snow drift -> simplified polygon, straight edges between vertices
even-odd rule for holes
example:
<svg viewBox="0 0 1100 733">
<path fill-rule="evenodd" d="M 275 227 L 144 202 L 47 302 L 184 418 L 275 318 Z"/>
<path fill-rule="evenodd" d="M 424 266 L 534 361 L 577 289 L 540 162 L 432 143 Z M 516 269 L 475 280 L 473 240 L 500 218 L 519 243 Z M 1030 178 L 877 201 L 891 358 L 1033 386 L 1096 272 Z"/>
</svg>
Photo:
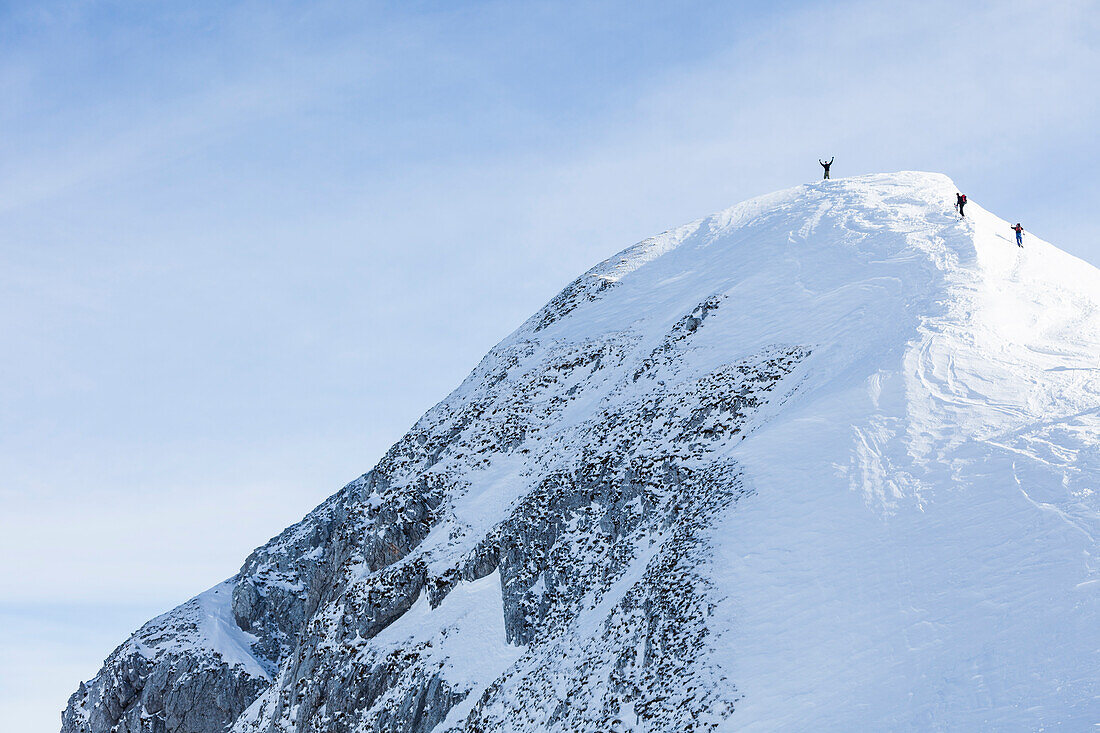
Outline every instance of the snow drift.
<svg viewBox="0 0 1100 733">
<path fill-rule="evenodd" d="M 376 466 L 249 557 L 237 576 L 138 630 L 68 702 L 62 731 L 578 731 L 999 729 L 1084 728 L 1100 721 L 1100 497 L 1100 271 L 1031 236 L 1017 249 L 1007 223 L 971 203 L 961 222 L 951 206 L 957 189 L 942 175 L 907 172 L 827 181 L 764 196 L 642 242 L 590 270 L 489 353 L 458 389 L 422 417 Z"/>
</svg>

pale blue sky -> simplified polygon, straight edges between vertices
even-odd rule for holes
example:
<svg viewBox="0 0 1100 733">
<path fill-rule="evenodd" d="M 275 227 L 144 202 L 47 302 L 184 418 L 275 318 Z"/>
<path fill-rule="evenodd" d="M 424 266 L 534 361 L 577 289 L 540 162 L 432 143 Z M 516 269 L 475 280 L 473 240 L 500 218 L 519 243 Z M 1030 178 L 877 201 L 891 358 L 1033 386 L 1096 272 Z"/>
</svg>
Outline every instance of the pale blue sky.
<svg viewBox="0 0 1100 733">
<path fill-rule="evenodd" d="M 53 730 L 65 697 L 134 625 L 234 573 L 247 553 L 373 463 L 424 410 L 446 395 L 489 348 L 586 267 L 639 239 L 758 194 L 819 178 L 818 157 L 836 155 L 835 176 L 908 169 L 944 171 L 976 202 L 1095 264 L 1100 262 L 1097 223 L 1100 109 L 1100 9 L 1082 2 L 899 3 L 867 2 L 340 3 L 6 3 L 0 6 L 0 498 L 0 719 L 23 721 L 21 730 Z"/>
</svg>

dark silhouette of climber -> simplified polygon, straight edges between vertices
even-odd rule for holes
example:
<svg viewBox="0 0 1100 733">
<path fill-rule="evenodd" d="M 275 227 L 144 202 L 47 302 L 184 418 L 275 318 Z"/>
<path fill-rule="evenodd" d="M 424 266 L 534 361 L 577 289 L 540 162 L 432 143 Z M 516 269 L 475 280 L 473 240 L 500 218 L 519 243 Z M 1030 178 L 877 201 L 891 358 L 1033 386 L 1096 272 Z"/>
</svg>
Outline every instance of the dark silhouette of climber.
<svg viewBox="0 0 1100 733">
<path fill-rule="evenodd" d="M 1024 230 L 1021 224 L 1017 223 L 1016 225 L 1010 228 L 1016 233 L 1016 240 L 1019 247 L 1023 248 L 1023 236 Z"/>
<path fill-rule="evenodd" d="M 830 168 L 836 156 L 834 156 L 827 162 L 819 159 L 819 163 L 824 169 L 824 176 L 823 180 L 827 180 L 830 179 Z"/>
</svg>

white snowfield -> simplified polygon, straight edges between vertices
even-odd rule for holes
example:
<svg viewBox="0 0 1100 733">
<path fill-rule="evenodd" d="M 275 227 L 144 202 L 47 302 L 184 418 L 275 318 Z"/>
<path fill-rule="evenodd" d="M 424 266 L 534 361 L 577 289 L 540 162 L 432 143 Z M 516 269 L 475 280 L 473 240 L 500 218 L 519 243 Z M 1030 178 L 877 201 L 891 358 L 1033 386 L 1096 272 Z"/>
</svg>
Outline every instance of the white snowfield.
<svg viewBox="0 0 1100 733">
<path fill-rule="evenodd" d="M 711 338 L 744 347 L 778 341 L 811 345 L 800 395 L 731 451 L 757 491 L 715 524 L 713 576 L 726 595 L 714 623 L 721 640 L 714 655 L 744 696 L 727 723 L 729 730 L 1086 730 L 1100 722 L 1100 271 L 1030 235 L 1019 249 L 1009 223 L 970 203 L 961 222 L 952 207 L 957 188 L 943 175 L 908 172 L 828 181 L 768 197 L 771 212 L 735 230 L 723 229 L 724 214 L 704 224 L 714 233 L 665 257 L 670 269 L 652 279 L 668 281 L 678 269 L 728 295 L 738 316 L 708 324 Z"/>
<path fill-rule="evenodd" d="M 684 313 L 712 294 L 724 299 L 683 352 L 678 372 L 702 374 L 778 344 L 804 346 L 813 353 L 792 375 L 798 389 L 780 405 L 769 405 L 744 440 L 732 441 L 706 460 L 735 459 L 754 493 L 713 517 L 711 566 L 702 571 L 715 585 L 719 608 L 711 619 L 713 679 L 723 675 L 736 685 L 740 698 L 721 730 L 1081 730 L 1100 724 L 1100 352 L 1100 271 L 1030 235 L 1018 248 L 1010 224 L 970 202 L 964 221 L 954 212 L 955 184 L 940 174 L 907 172 L 827 181 L 764 196 L 642 243 L 594 269 L 587 277 L 616 284 L 547 327 L 540 341 L 580 343 L 631 331 L 652 347 Z M 485 480 L 455 505 L 455 513 L 475 537 L 506 516 L 521 468 L 504 463 L 504 479 Z M 607 603 L 578 618 L 576 645 L 598 640 Z M 433 624 L 411 611 L 385 632 L 390 639 L 415 627 L 426 637 Z M 593 407 L 582 400 L 560 425 L 591 418 Z M 641 552 L 627 576 L 639 576 L 649 557 Z M 485 651 L 495 677 L 501 653 Z M 510 339 L 532 338 L 530 322 Z M 429 538 L 424 554 L 442 561 Z"/>
<path fill-rule="evenodd" d="M 353 567 L 344 594 L 319 608 L 310 624 L 312 645 L 281 661 L 248 657 L 249 640 L 222 605 L 202 602 L 211 630 L 201 645 L 256 679 L 273 680 L 231 728 L 238 732 L 321 730 L 355 664 L 377 668 L 403 651 L 419 655 L 361 718 L 360 731 L 380 708 L 398 709 L 432 669 L 457 698 L 433 730 L 685 730 L 675 712 L 686 709 L 695 731 L 1095 730 L 1100 719 L 1100 271 L 1029 234 L 1019 249 L 1009 223 L 970 203 L 963 221 L 953 209 L 956 186 L 940 174 L 904 172 L 825 181 L 764 196 L 642 242 L 594 268 L 492 351 L 456 391 L 423 417 L 387 467 L 388 493 L 362 499 L 373 510 L 430 474 L 448 487 L 429 534 L 392 566 L 420 566 L 429 580 L 449 577 L 520 511 L 544 511 L 530 526 L 550 545 L 543 555 L 499 557 L 473 580 L 460 580 L 433 610 L 424 591 L 376 636 L 346 640 L 358 587 L 376 589 L 377 572 Z M 531 501 L 548 476 L 625 452 L 654 466 L 670 460 L 731 486 L 701 512 L 661 523 L 643 517 L 663 500 L 660 485 L 618 507 L 598 492 L 575 504 Z M 696 582 L 705 613 L 682 616 L 659 587 L 666 567 Z M 662 639 L 703 639 L 685 671 L 660 655 Z M 334 692 L 328 699 L 298 707 L 314 679 L 295 677 L 302 657 Z M 516 599 L 566 598 L 523 629 Z M 412 447 L 439 434 L 448 446 L 422 464 Z M 670 710 L 653 701 L 653 679 L 685 688 L 658 691 L 676 702 Z M 675 626 L 667 637 L 649 633 L 639 619 Z M 509 622 L 528 634 L 528 645 L 507 643 Z M 471 404 L 479 419 L 452 427 Z M 536 566 L 547 557 L 568 557 L 566 566 Z M 609 535 L 599 523 L 622 525 Z"/>
</svg>

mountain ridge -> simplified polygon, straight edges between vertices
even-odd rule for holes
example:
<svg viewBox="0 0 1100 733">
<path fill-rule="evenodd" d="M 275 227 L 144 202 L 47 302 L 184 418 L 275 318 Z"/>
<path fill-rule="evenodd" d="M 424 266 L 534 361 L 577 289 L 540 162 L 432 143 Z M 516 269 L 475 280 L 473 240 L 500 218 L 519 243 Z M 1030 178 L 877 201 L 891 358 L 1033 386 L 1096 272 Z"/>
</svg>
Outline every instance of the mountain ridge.
<svg viewBox="0 0 1100 733">
<path fill-rule="evenodd" d="M 233 579 L 152 622 L 113 653 L 98 676 L 72 696 L 62 731 L 281 730 L 672 730 L 1029 725 L 1095 720 L 1097 683 L 1096 631 L 1100 393 L 1100 272 L 1030 235 L 1022 251 L 1007 238 L 1008 224 L 971 203 L 962 222 L 951 208 L 955 185 L 939 174 L 904 172 L 819 182 L 768 194 L 646 240 L 589 269 L 487 354 L 457 389 L 425 414 L 376 466 L 253 553 Z M 188 603 L 219 623 L 189 620 Z M 1027 668 L 1040 668 L 1050 679 L 1032 680 Z"/>
</svg>

